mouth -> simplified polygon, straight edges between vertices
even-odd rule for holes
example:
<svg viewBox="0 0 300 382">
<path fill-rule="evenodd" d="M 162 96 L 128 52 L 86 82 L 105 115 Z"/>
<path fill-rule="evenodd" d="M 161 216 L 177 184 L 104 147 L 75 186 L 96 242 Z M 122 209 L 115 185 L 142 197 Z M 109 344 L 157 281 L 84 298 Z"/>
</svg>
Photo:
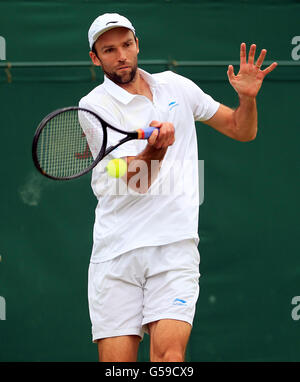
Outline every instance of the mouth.
<svg viewBox="0 0 300 382">
<path fill-rule="evenodd" d="M 130 69 L 130 67 L 128 66 L 122 66 L 117 69 L 119 70 L 123 70 Z"/>
</svg>

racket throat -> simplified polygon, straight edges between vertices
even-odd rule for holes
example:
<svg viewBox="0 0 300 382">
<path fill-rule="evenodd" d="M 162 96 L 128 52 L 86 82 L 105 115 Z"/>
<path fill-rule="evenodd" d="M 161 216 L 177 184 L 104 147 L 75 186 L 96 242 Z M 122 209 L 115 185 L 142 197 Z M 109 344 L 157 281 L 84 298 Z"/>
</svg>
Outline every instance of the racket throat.
<svg viewBox="0 0 300 382">
<path fill-rule="evenodd" d="M 115 149 L 124 143 L 129 141 L 133 139 L 136 139 L 136 137 L 131 136 L 127 136 L 125 137 L 119 141 L 117 145 L 107 147 L 105 152 L 104 156 L 106 156 Z"/>
</svg>

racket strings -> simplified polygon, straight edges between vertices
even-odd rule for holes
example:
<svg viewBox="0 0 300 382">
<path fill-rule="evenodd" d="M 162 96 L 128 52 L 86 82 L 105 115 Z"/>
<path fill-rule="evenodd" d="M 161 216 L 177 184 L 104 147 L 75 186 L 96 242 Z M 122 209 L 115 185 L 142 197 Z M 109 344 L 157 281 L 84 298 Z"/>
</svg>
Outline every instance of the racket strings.
<svg viewBox="0 0 300 382">
<path fill-rule="evenodd" d="M 90 167 L 101 148 L 103 143 L 103 129 L 100 123 L 93 114 L 86 111 L 70 110 L 59 113 L 48 121 L 43 128 L 39 137 L 37 148 L 37 155 L 40 167 L 46 173 L 51 176 L 58 178 L 65 178 L 74 176 L 84 171 Z"/>
</svg>

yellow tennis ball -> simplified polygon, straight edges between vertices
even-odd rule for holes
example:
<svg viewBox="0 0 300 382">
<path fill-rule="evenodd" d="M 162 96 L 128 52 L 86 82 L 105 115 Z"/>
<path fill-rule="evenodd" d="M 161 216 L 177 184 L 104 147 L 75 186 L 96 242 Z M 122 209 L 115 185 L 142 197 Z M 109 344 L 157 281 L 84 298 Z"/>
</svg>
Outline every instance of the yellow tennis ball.
<svg viewBox="0 0 300 382">
<path fill-rule="evenodd" d="M 119 159 L 114 159 L 110 160 L 106 167 L 107 173 L 112 177 L 118 178 L 124 176 L 127 170 L 127 164 L 125 160 L 123 159 L 121 159 L 117 158 Z"/>
</svg>

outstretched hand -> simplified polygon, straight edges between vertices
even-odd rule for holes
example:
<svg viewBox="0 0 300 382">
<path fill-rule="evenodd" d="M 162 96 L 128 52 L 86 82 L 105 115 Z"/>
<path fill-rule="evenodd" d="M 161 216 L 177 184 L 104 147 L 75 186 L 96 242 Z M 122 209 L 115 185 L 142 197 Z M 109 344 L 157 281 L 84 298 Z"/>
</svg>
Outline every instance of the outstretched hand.
<svg viewBox="0 0 300 382">
<path fill-rule="evenodd" d="M 254 97 L 257 95 L 264 79 L 267 74 L 274 70 L 278 63 L 274 62 L 264 70 L 260 69 L 262 65 L 266 55 L 266 49 L 262 50 L 255 64 L 254 64 L 256 45 L 252 44 L 249 51 L 248 61 L 247 63 L 246 50 L 246 44 L 242 42 L 240 49 L 240 69 L 237 75 L 234 74 L 234 70 L 232 65 L 229 65 L 227 73 L 228 77 L 230 83 L 239 95 L 239 96 Z"/>
</svg>

